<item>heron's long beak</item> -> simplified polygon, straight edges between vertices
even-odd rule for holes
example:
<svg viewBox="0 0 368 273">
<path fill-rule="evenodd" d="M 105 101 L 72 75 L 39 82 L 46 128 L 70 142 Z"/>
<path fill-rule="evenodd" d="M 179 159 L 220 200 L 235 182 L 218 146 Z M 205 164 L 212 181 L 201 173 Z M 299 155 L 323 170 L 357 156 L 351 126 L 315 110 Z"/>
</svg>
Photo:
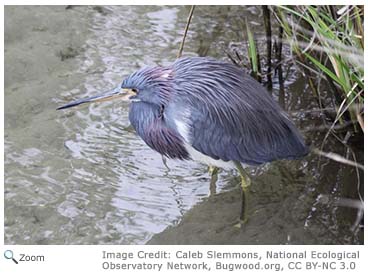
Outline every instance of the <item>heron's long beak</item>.
<svg viewBox="0 0 368 273">
<path fill-rule="evenodd" d="M 114 89 L 113 89 L 101 94 L 87 98 L 81 99 L 67 104 L 57 108 L 57 110 L 59 110 L 74 107 L 83 104 L 87 104 L 96 102 L 100 102 L 107 101 L 119 98 L 126 101 L 128 100 L 130 96 L 135 95 L 137 95 L 130 89 L 123 89 L 119 87 Z"/>
</svg>

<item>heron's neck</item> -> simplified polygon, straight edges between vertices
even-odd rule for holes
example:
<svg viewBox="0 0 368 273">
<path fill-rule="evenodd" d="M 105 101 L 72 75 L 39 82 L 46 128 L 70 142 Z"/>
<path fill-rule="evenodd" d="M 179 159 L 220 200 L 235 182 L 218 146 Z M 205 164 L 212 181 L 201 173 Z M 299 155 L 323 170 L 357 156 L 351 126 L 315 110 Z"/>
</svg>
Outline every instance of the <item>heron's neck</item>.
<svg viewBox="0 0 368 273">
<path fill-rule="evenodd" d="M 129 119 L 139 136 L 145 141 L 147 145 L 161 154 L 171 158 L 185 159 L 189 159 L 189 155 L 184 145 L 181 135 L 167 125 L 164 119 L 160 114 L 161 110 L 159 106 L 143 102 L 139 102 L 131 104 L 129 115 Z"/>
<path fill-rule="evenodd" d="M 130 107 L 129 115 L 129 119 L 132 125 L 135 129 L 138 134 L 139 135 L 143 138 L 144 133 L 147 129 L 159 116 L 160 110 L 159 106 L 152 104 L 144 102 L 133 102 Z"/>
</svg>

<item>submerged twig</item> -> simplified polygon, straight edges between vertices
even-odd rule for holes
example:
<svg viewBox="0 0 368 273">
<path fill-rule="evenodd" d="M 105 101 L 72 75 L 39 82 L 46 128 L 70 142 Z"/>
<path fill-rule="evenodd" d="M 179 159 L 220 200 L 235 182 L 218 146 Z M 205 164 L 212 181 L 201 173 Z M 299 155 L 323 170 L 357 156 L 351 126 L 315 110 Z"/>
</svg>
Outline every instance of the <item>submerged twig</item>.
<svg viewBox="0 0 368 273">
<path fill-rule="evenodd" d="M 192 17 L 195 7 L 195 5 L 192 5 L 190 11 L 187 21 L 183 36 L 183 37 L 179 50 L 177 57 L 178 58 L 180 58 L 182 55 L 183 50 L 185 42 L 185 41 L 189 27 Z"/>
</svg>

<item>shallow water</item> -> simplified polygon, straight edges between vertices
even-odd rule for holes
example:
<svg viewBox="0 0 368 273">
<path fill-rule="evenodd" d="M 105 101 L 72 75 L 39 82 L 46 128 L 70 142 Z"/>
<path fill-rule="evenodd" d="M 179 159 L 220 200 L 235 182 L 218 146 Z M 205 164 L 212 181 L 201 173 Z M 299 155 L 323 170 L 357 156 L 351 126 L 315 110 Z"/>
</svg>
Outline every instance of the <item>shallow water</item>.
<svg viewBox="0 0 368 273">
<path fill-rule="evenodd" d="M 85 32 L 80 36 L 84 41 L 76 56 L 66 62 L 73 63 L 77 70 L 67 71 L 68 67 L 52 66 L 57 75 L 37 72 L 13 76 L 11 68 L 21 61 L 12 55 L 11 43 L 16 43 L 18 37 L 6 36 L 6 54 L 5 120 L 5 243 L 10 244 L 143 244 L 170 225 L 175 225 L 192 206 L 209 195 L 209 176 L 206 166 L 193 162 L 168 161 L 169 170 L 163 163 L 160 155 L 148 148 L 129 126 L 127 103 L 112 102 L 66 111 L 55 111 L 56 107 L 74 99 L 92 95 L 115 86 L 127 75 L 144 65 L 167 64 L 175 59 L 189 9 L 185 7 L 167 7 L 147 6 L 124 7 L 114 6 L 101 8 L 77 7 L 67 11 L 59 7 L 58 12 L 66 15 L 70 12 L 84 22 Z M 224 53 L 244 50 L 243 28 L 240 23 L 246 14 L 255 31 L 262 35 L 262 21 L 259 8 L 215 7 L 197 7 L 185 46 L 185 55 L 207 55 L 227 59 Z M 308 200 L 310 215 L 302 220 L 306 225 L 316 217 L 325 221 L 327 231 L 333 232 L 344 242 L 359 243 L 359 239 L 339 223 L 339 216 L 333 207 L 324 206 L 315 213 L 320 193 L 332 194 L 338 185 L 333 186 L 330 182 L 324 189 L 318 181 L 341 181 L 354 175 L 354 170 L 328 162 L 320 168 L 318 159 L 310 157 L 283 171 L 276 180 L 284 181 L 283 176 L 306 183 L 292 186 L 291 194 Z M 292 71 L 285 84 L 287 90 L 298 90 L 288 93 L 286 107 L 288 111 L 310 108 L 312 101 L 308 96 L 309 91 L 299 73 Z M 220 172 L 217 191 L 221 191 L 234 184 L 234 172 Z M 295 115 L 300 127 L 316 123 L 303 115 Z M 48 14 L 35 10 L 35 16 L 46 25 Z M 267 166 L 254 171 L 262 174 L 271 168 Z M 332 168 L 339 169 L 339 174 L 329 177 Z M 312 142 L 320 142 L 321 136 L 313 134 Z M 52 44 L 54 40 L 49 40 L 41 42 Z M 6 16 L 11 16 L 10 10 L 6 10 Z M 338 191 L 338 195 L 343 196 L 344 191 Z M 53 82 L 53 75 L 59 80 Z"/>
</svg>

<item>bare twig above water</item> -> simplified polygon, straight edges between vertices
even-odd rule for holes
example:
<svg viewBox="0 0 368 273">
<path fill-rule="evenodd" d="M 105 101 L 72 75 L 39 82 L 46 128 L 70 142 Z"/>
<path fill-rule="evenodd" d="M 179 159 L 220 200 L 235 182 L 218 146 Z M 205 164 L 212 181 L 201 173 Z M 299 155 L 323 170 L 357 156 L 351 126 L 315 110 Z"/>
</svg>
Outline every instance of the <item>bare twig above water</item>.
<svg viewBox="0 0 368 273">
<path fill-rule="evenodd" d="M 318 155 L 323 156 L 327 158 L 331 159 L 337 162 L 351 166 L 358 168 L 364 171 L 364 167 L 363 165 L 345 158 L 342 156 L 338 154 L 330 152 L 327 153 L 322 151 L 318 149 L 313 149 L 312 152 Z"/>
<path fill-rule="evenodd" d="M 333 114 L 336 114 L 337 110 L 335 108 L 331 107 L 326 107 L 328 108 L 321 108 L 323 109 L 317 108 L 304 110 L 298 111 L 289 111 L 288 114 L 292 116 L 294 116 L 300 114 L 305 114 L 318 113 L 325 112 L 325 111 L 329 112 Z"/>
<path fill-rule="evenodd" d="M 264 21 L 266 34 L 267 52 L 267 87 L 270 92 L 272 92 L 272 77 L 271 73 L 272 67 L 272 53 L 271 55 L 272 49 L 272 42 L 271 23 L 269 7 L 267 5 L 263 5 L 265 6 L 262 6 L 263 14 Z"/>
<path fill-rule="evenodd" d="M 328 131 L 332 128 L 331 127 L 330 125 L 322 125 L 320 126 L 313 126 L 305 128 L 301 131 L 304 133 L 309 132 L 315 132 L 319 131 L 320 132 Z M 353 121 L 348 121 L 342 124 L 334 125 L 333 130 L 336 131 L 346 130 L 351 127 L 354 123 Z"/>
<path fill-rule="evenodd" d="M 285 98 L 284 81 L 283 77 L 282 60 L 282 45 L 283 33 L 283 29 L 280 25 L 279 30 L 278 40 L 276 46 L 276 52 L 278 63 L 280 63 L 280 64 L 276 69 L 278 75 L 279 85 L 279 102 L 283 109 L 284 108 L 285 110 Z"/>
<path fill-rule="evenodd" d="M 187 23 L 184 32 L 183 37 L 179 50 L 177 57 L 178 58 L 180 58 L 182 55 L 183 50 L 185 42 L 185 41 L 189 27 L 193 14 L 195 7 L 195 5 L 192 5 L 191 7 L 187 21 Z"/>
</svg>

